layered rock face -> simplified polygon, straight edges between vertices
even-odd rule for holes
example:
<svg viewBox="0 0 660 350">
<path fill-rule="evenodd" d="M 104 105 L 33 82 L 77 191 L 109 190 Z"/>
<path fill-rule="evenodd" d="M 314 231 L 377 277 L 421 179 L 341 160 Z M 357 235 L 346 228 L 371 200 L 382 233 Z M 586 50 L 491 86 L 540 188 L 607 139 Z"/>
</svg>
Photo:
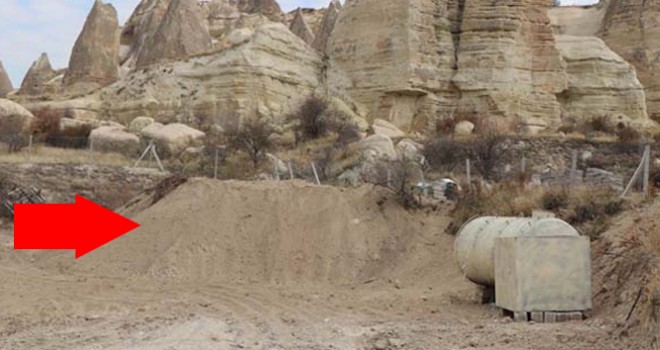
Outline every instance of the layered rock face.
<svg viewBox="0 0 660 350">
<path fill-rule="evenodd" d="M 11 81 L 1 61 L 0 62 L 0 98 L 4 97 L 9 93 L 13 91 L 13 86 Z"/>
<path fill-rule="evenodd" d="M 74 90 L 88 91 L 105 86 L 117 80 L 119 64 L 120 30 L 116 11 L 111 4 L 103 4 L 100 0 L 96 0 L 92 9 L 88 16 L 82 31 L 73 48 L 68 69 L 63 81 L 64 85 Z"/>
<path fill-rule="evenodd" d="M 647 105 L 650 117 L 656 121 L 660 121 L 660 61 L 658 57 L 660 53 L 660 2 L 656 1 L 636 0 L 612 0 L 607 3 L 607 11 L 602 26 L 601 35 L 608 46 L 636 67 L 638 76 L 646 91 Z"/>
<path fill-rule="evenodd" d="M 609 49 L 601 39 L 590 36 L 572 36 L 558 35 L 557 40 L 558 47 L 567 64 L 568 80 L 568 89 L 561 95 L 560 99 L 566 115 L 584 118 L 623 115 L 636 121 L 643 121 L 648 119 L 645 100 L 644 88 L 637 78 L 634 67 L 618 55 Z"/>
<path fill-rule="evenodd" d="M 401 127 L 412 128 L 417 125 L 427 126 L 429 117 L 437 113 L 438 106 L 451 104 L 444 99 L 444 95 L 452 90 L 451 83 L 454 61 L 454 48 L 449 17 L 452 12 L 450 1 L 412 0 L 354 0 L 346 3 L 340 12 L 329 42 L 327 52 L 332 62 L 349 76 L 352 82 L 349 90 L 351 97 L 371 111 L 372 117 L 387 120 Z"/>
<path fill-rule="evenodd" d="M 40 57 L 33 63 L 26 74 L 20 88 L 19 93 L 23 95 L 40 95 L 52 93 L 57 90 L 50 81 L 58 76 L 58 72 L 53 69 L 51 65 L 47 53 L 42 53 Z"/>
<path fill-rule="evenodd" d="M 201 12 L 196 0 L 171 0 L 166 13 L 157 29 L 151 38 L 144 42 L 144 44 L 137 57 L 137 67 L 142 67 L 156 63 L 169 60 L 179 60 L 208 52 L 212 47 L 212 39 L 207 29 L 204 24 Z"/>
<path fill-rule="evenodd" d="M 308 44 L 313 44 L 315 36 L 305 19 L 301 9 L 299 8 L 295 11 L 295 15 L 290 25 L 290 30 Z"/>
<path fill-rule="evenodd" d="M 264 15 L 273 21 L 280 22 L 283 20 L 284 16 L 280 7 L 276 0 L 238 0 L 238 10 L 245 13 L 258 14 Z"/>
<path fill-rule="evenodd" d="M 560 55 L 556 48 L 547 12 L 553 1 L 548 0 L 534 0 L 522 1 L 516 0 L 488 1 L 466 0 L 461 30 L 458 58 L 458 72 L 454 81 L 462 93 L 460 107 L 461 113 L 477 113 L 481 115 L 528 118 L 542 118 L 557 122 L 560 118 L 560 106 L 555 96 L 566 88 L 566 76 Z"/>
</svg>

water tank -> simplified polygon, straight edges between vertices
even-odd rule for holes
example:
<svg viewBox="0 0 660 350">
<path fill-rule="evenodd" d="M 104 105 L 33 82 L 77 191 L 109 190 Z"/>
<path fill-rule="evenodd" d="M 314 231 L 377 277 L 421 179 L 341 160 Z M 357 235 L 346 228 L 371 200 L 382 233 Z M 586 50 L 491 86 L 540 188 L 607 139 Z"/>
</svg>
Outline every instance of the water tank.
<svg viewBox="0 0 660 350">
<path fill-rule="evenodd" d="M 496 239 L 500 237 L 527 236 L 579 236 L 578 232 L 569 224 L 559 219 L 553 218 L 527 218 L 505 217 L 480 217 L 469 222 L 463 226 L 459 232 L 454 244 L 457 260 L 466 277 L 475 283 L 487 286 L 495 285 L 494 251 Z"/>
</svg>

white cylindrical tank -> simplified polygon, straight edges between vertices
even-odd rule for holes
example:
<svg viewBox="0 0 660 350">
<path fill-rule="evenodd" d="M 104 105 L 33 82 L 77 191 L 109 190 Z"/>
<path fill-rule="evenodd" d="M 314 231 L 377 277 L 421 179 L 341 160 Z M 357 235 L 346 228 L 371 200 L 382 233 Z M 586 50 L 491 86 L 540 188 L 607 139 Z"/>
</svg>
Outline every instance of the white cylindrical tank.
<svg viewBox="0 0 660 350">
<path fill-rule="evenodd" d="M 454 244 L 455 252 L 458 263 L 468 279 L 478 284 L 489 286 L 494 285 L 495 270 L 494 265 L 494 251 L 496 239 L 500 237 L 527 236 L 579 236 L 578 232 L 569 224 L 559 219 L 553 218 L 526 218 L 504 217 L 480 217 L 465 224 L 459 232 Z"/>
</svg>

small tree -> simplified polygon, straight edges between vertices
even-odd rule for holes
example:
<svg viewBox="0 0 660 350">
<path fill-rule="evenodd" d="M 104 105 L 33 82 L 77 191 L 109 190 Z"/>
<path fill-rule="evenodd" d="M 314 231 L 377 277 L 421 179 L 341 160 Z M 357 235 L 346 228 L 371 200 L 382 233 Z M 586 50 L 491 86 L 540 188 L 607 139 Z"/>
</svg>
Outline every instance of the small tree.
<svg viewBox="0 0 660 350">
<path fill-rule="evenodd" d="M 311 96 L 301 105 L 298 117 L 300 118 L 298 132 L 303 140 L 311 140 L 320 138 L 330 132 L 333 127 L 333 122 L 326 112 L 328 108 L 328 103 L 323 99 L 315 96 Z"/>
<path fill-rule="evenodd" d="M 506 142 L 505 136 L 498 131 L 495 127 L 488 127 L 466 147 L 466 153 L 473 161 L 474 165 L 483 177 L 487 180 L 491 180 L 495 178 L 497 166 L 507 156 L 509 151 Z"/>
<path fill-rule="evenodd" d="M 229 145 L 231 149 L 243 151 L 247 153 L 251 160 L 255 169 L 257 168 L 261 157 L 272 145 L 270 137 L 273 132 L 271 125 L 263 119 L 256 118 L 254 119 L 248 120 L 243 124 L 239 130 L 234 133 L 229 135 Z"/>
<path fill-rule="evenodd" d="M 465 153 L 463 147 L 455 140 L 449 137 L 442 137 L 435 139 L 433 139 L 426 143 L 424 149 L 423 154 L 432 169 L 442 171 L 452 172 L 458 164 L 460 164 L 463 159 Z"/>
</svg>

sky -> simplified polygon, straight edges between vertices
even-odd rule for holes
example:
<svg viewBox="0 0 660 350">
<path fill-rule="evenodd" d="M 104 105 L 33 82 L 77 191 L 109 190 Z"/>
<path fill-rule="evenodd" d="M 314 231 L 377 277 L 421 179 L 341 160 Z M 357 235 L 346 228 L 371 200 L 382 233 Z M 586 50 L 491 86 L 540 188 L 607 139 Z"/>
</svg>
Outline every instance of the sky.
<svg viewBox="0 0 660 350">
<path fill-rule="evenodd" d="M 66 67 L 72 47 L 95 0 L 0 0 L 0 38 L 0 58 L 9 74 L 15 87 L 19 86 L 26 72 L 33 61 L 43 52 L 47 53 L 54 68 Z M 277 0 L 285 11 L 289 11 L 299 7 L 322 7 L 328 4 L 330 0 Z M 114 5 L 118 12 L 120 23 L 124 23 L 140 0 L 105 0 Z M 597 0 L 563 0 L 561 4 L 587 4 L 597 2 Z"/>
</svg>

